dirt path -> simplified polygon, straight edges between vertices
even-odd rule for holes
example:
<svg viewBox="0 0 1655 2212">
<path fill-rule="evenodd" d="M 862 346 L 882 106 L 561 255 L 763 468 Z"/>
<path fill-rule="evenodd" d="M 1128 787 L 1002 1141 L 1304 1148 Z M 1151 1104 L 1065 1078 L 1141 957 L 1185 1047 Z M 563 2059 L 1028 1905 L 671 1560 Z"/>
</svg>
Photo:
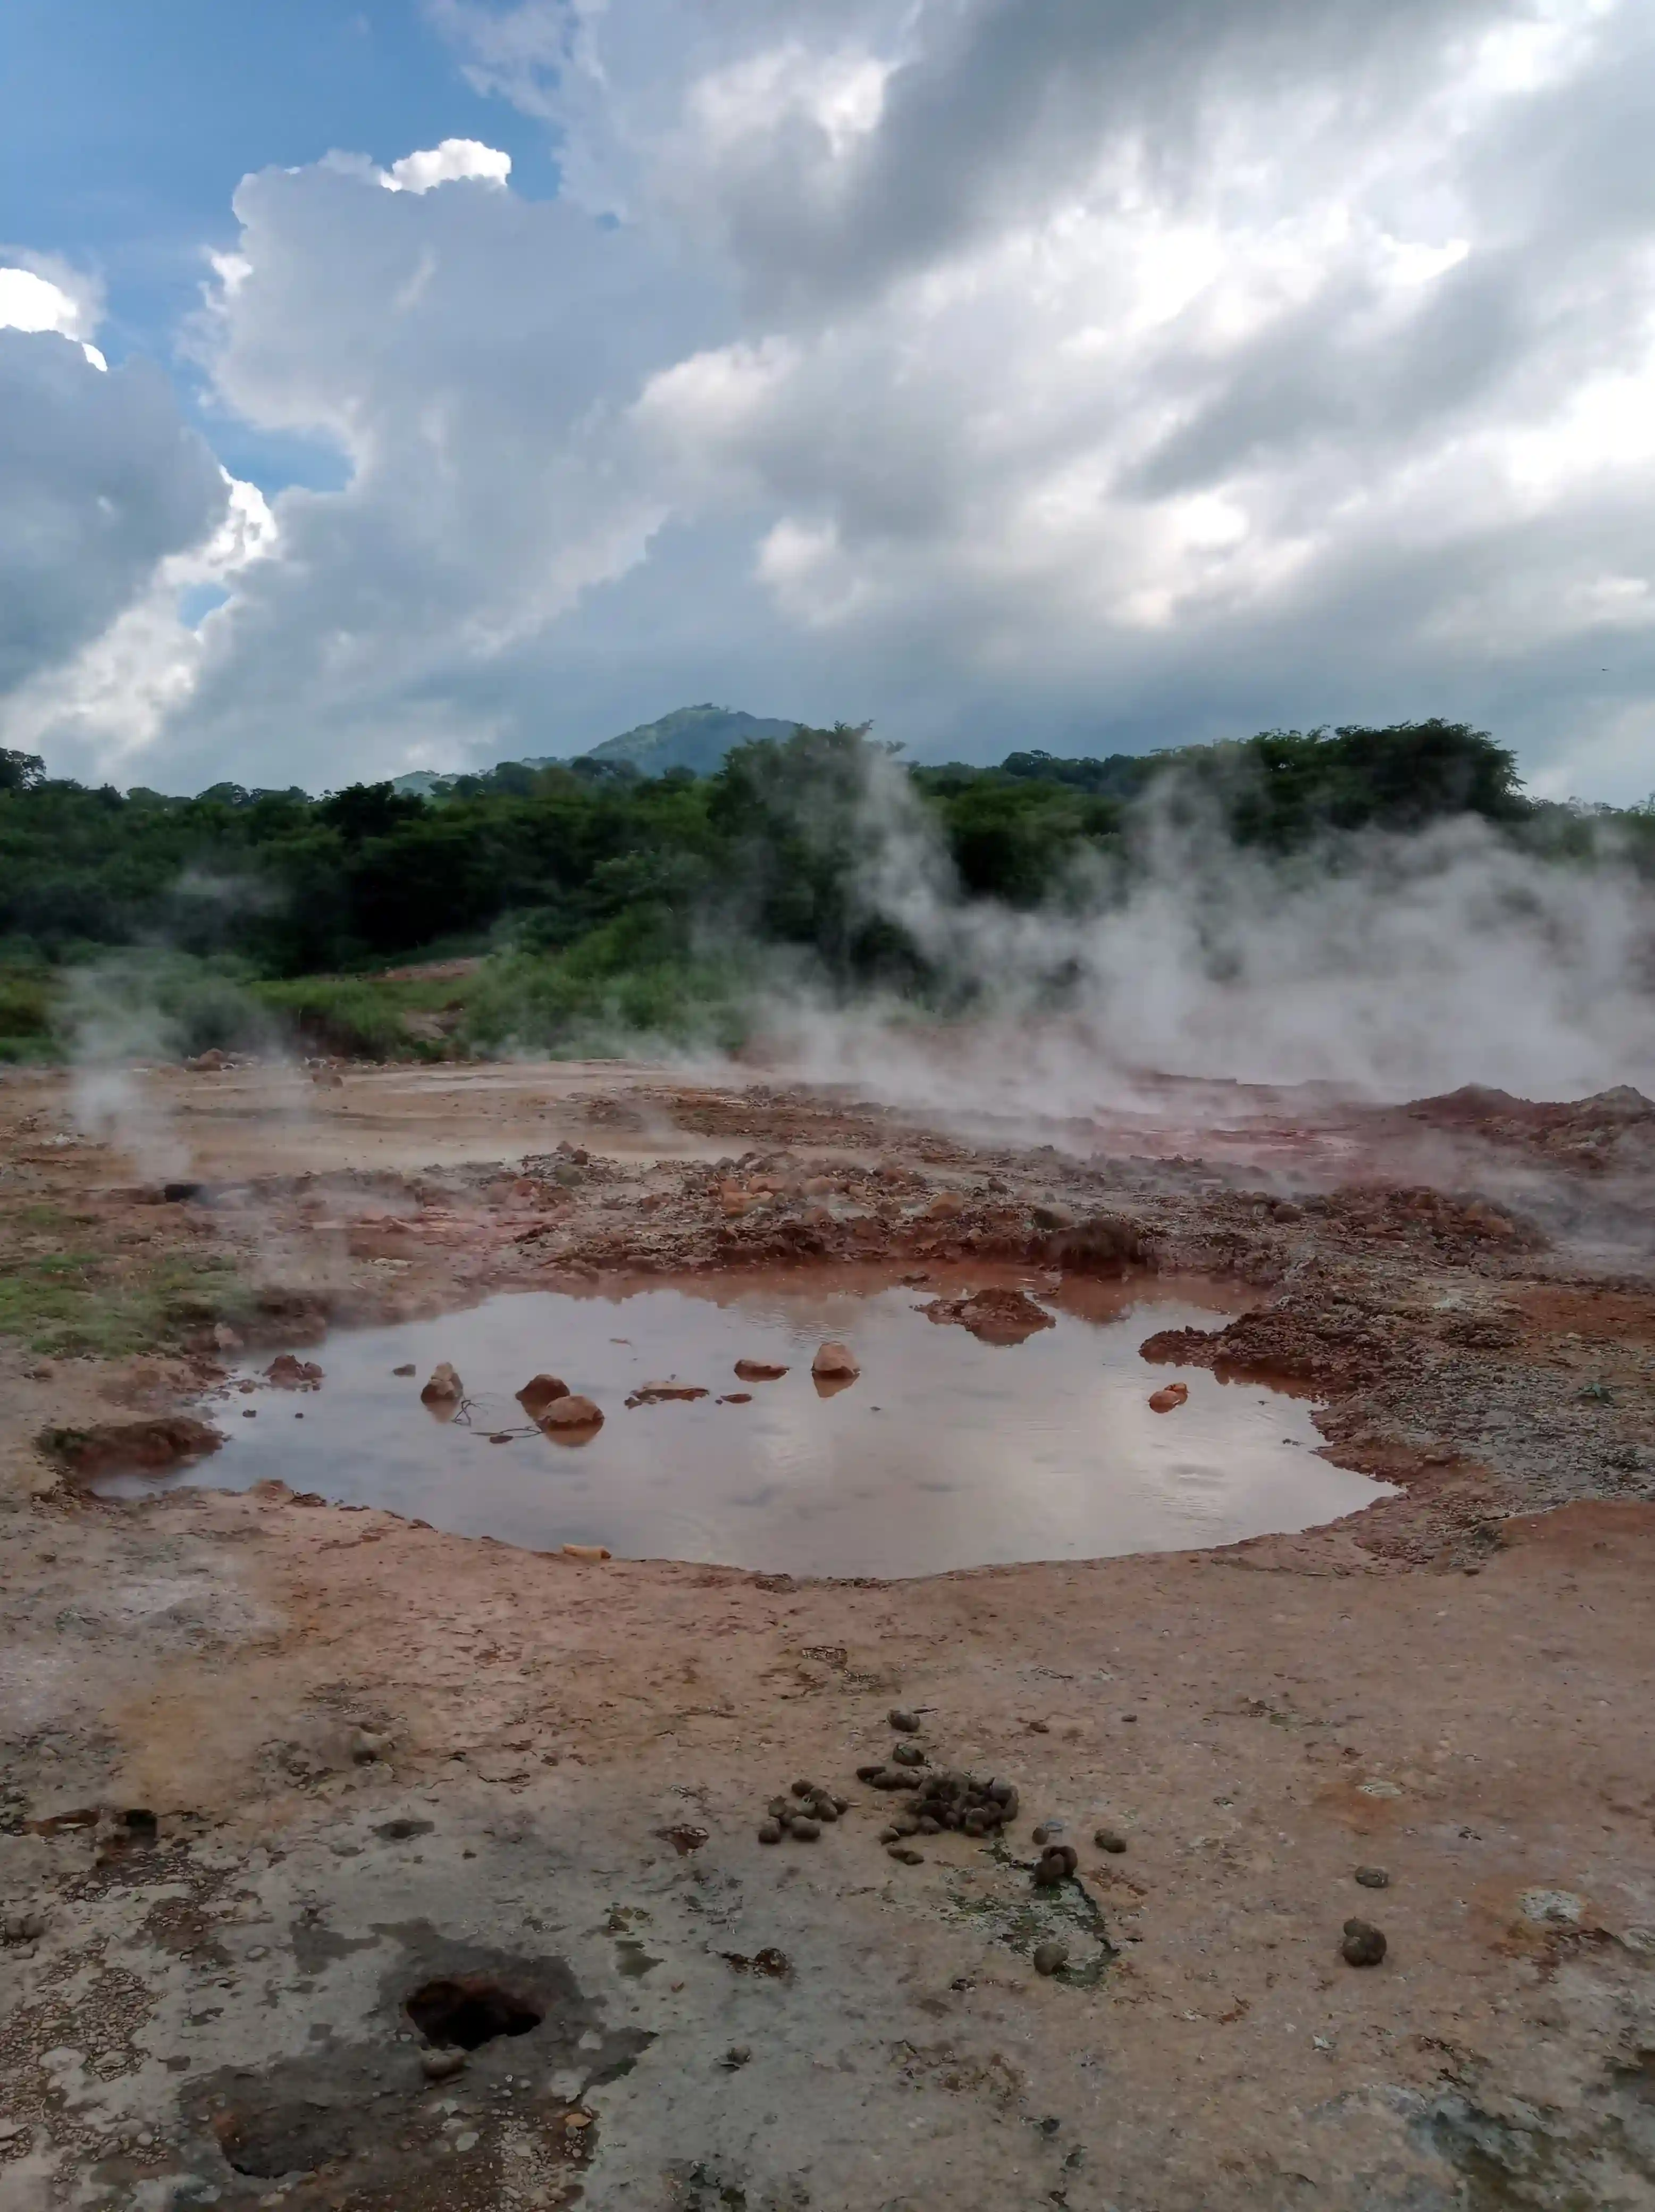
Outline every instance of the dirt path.
<svg viewBox="0 0 1655 2212">
<path fill-rule="evenodd" d="M 111 1343 L 158 1315 L 172 1349 L 112 1359 L 1 1350 L 0 1904 L 0 2206 L 324 2205 L 362 2212 L 549 2205 L 872 2212 L 1054 2205 L 1130 2212 L 1325 2204 L 1422 2212 L 1655 2202 L 1655 1782 L 1648 1704 L 1655 1538 L 1655 1293 L 1570 1240 L 1606 1170 L 1549 1163 L 1528 1212 L 1498 1188 L 1335 1187 L 1238 1162 L 982 1151 L 831 1098 L 603 1068 L 452 1085 L 454 1072 L 352 1074 L 295 1128 L 256 1105 L 262 1077 L 166 1077 L 150 1131 L 190 1127 L 191 1195 L 166 1199 L 148 1164 L 74 1140 L 63 1091 L 38 1078 L 0 1085 L 0 1230 L 35 1339 Z M 217 1365 L 216 1328 L 286 1349 L 339 1318 L 434 1311 L 502 1286 L 896 1254 L 906 1260 L 1221 1272 L 1256 1300 L 1219 1338 L 1165 1346 L 1167 1356 L 1273 1369 L 1319 1386 L 1337 1455 L 1401 1482 L 1403 1494 L 1331 1529 L 1214 1551 L 856 1586 L 654 1562 L 573 1563 L 267 1492 L 99 1506 L 34 1448 L 40 1431 L 161 1418 Z M 927 1758 L 1015 1783 L 1021 1815 L 1001 1842 L 921 1833 L 902 1864 L 878 1840 L 901 1797 L 857 1778 L 894 1751 L 889 1708 L 920 1707 Z M 759 1843 L 767 1801 L 800 1778 L 847 1801 L 815 1842 Z M 424 2017 L 509 2027 L 433 2082 L 406 2000 Z M 1037 1890 L 1033 1825 L 1053 1820 L 1077 1853 L 1076 1878 Z M 1384 1929 L 1381 1965 L 1341 1958 L 1348 1917 Z M 1033 1961 L 1042 1941 L 1069 1947 L 1051 1978 Z"/>
</svg>

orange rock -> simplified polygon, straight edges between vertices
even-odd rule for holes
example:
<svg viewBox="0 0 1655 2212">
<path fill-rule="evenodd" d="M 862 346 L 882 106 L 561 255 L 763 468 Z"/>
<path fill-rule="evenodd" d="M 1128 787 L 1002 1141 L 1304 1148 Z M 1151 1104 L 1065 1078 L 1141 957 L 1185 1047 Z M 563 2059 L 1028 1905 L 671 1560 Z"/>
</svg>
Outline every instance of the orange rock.
<svg viewBox="0 0 1655 2212">
<path fill-rule="evenodd" d="M 966 1200 L 960 1193 L 950 1191 L 940 1191 L 933 1197 L 926 1210 L 931 1218 L 951 1218 L 958 1215 L 965 1210 Z"/>
<path fill-rule="evenodd" d="M 743 1358 L 734 1363 L 734 1374 L 742 1381 L 767 1381 L 779 1379 L 789 1372 L 787 1366 L 750 1358 Z"/>
<path fill-rule="evenodd" d="M 1150 1409 L 1158 1413 L 1166 1413 L 1183 1405 L 1188 1399 L 1188 1387 L 1181 1382 L 1174 1382 L 1159 1389 L 1149 1395 L 1148 1401 Z"/>
<path fill-rule="evenodd" d="M 842 1343 L 831 1341 L 823 1344 L 815 1354 L 812 1365 L 812 1374 L 821 1379 L 851 1381 L 860 1375 L 860 1365 L 848 1347 Z"/>
<path fill-rule="evenodd" d="M 549 1404 L 543 1413 L 537 1417 L 540 1427 L 548 1432 L 594 1431 L 602 1425 L 604 1418 L 601 1410 L 591 1398 L 578 1395 L 567 1395 Z"/>
<path fill-rule="evenodd" d="M 557 1401 L 571 1396 L 568 1386 L 559 1378 L 546 1373 L 540 1373 L 532 1377 L 516 1395 L 518 1401 L 531 1419 L 539 1421 L 547 1408 Z"/>
<path fill-rule="evenodd" d="M 561 1548 L 564 1556 L 581 1561 L 597 1563 L 610 1560 L 612 1554 L 605 1547 L 567 1542 Z"/>
</svg>

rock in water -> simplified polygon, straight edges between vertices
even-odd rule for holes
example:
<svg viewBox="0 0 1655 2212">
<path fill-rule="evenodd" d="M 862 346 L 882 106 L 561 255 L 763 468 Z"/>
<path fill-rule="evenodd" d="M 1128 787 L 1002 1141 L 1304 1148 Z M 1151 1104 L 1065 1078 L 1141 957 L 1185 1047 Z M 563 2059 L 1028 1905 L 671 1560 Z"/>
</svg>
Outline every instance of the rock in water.
<svg viewBox="0 0 1655 2212">
<path fill-rule="evenodd" d="M 823 1344 L 817 1352 L 812 1364 L 812 1374 L 820 1379 L 851 1381 L 858 1378 L 860 1372 L 859 1364 L 848 1347 L 841 1342 L 828 1341 Z"/>
<path fill-rule="evenodd" d="M 518 1401 L 532 1420 L 539 1421 L 549 1407 L 572 1395 L 568 1386 L 556 1376 L 545 1373 L 539 1373 L 533 1376 L 516 1395 Z"/>
<path fill-rule="evenodd" d="M 579 1438 L 592 1434 L 602 1426 L 604 1416 L 594 1401 L 582 1395 L 571 1394 L 552 1402 L 538 1418 L 538 1425 L 544 1432 L 555 1435 L 564 1432 Z"/>
<path fill-rule="evenodd" d="M 789 1372 L 787 1366 L 743 1357 L 734 1364 L 734 1373 L 740 1380 L 752 1382 L 781 1379 Z"/>
<path fill-rule="evenodd" d="M 458 1374 L 451 1364 L 445 1362 L 438 1365 L 422 1389 L 421 1395 L 422 1401 L 428 1403 L 453 1403 L 464 1397 L 464 1386 Z"/>
<path fill-rule="evenodd" d="M 1148 1401 L 1150 1409 L 1158 1413 L 1166 1413 L 1184 1405 L 1188 1398 L 1188 1387 L 1181 1382 L 1175 1382 L 1159 1389 L 1150 1395 Z"/>
</svg>

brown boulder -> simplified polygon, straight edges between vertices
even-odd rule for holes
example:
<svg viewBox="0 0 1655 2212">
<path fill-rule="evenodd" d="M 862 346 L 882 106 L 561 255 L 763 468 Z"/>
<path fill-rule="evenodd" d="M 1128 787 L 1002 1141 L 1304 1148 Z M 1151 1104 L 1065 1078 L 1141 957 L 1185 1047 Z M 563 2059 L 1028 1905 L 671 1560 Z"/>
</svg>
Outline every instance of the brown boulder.
<svg viewBox="0 0 1655 2212">
<path fill-rule="evenodd" d="M 1158 1389 L 1150 1395 L 1148 1401 L 1150 1409 L 1158 1413 L 1167 1413 L 1185 1403 L 1189 1395 L 1187 1384 L 1174 1382 Z"/>
<path fill-rule="evenodd" d="M 596 1402 L 583 1395 L 572 1394 L 552 1402 L 537 1419 L 542 1431 L 572 1441 L 584 1441 L 603 1425 L 604 1416 Z"/>
<path fill-rule="evenodd" d="M 551 1405 L 571 1395 L 568 1386 L 559 1378 L 546 1373 L 538 1373 L 516 1393 L 518 1401 L 532 1420 L 538 1421 Z"/>
<path fill-rule="evenodd" d="M 315 1387 L 324 1377 L 324 1371 L 317 1363 L 300 1360 L 292 1353 L 281 1353 L 274 1359 L 265 1371 L 265 1379 L 281 1389 L 303 1389 Z"/>
<path fill-rule="evenodd" d="M 172 1415 L 127 1424 L 106 1424 L 82 1430 L 59 1429 L 45 1431 L 39 1439 L 39 1448 L 50 1457 L 85 1481 L 110 1472 L 131 1471 L 158 1474 L 217 1450 L 224 1440 L 221 1433 L 206 1423 L 192 1416 Z"/>
<path fill-rule="evenodd" d="M 935 1300 L 923 1309 L 929 1319 L 937 1323 L 958 1323 L 985 1341 L 1008 1345 L 1019 1343 L 1040 1331 L 1056 1326 L 1052 1316 L 1021 1291 L 1012 1288 L 986 1288 L 957 1298 Z"/>
<path fill-rule="evenodd" d="M 735 1363 L 733 1371 L 739 1379 L 748 1382 L 770 1381 L 782 1378 L 790 1371 L 787 1366 L 743 1357 Z"/>
<path fill-rule="evenodd" d="M 852 1382 L 860 1376 L 859 1364 L 847 1346 L 841 1342 L 829 1341 L 819 1347 L 812 1364 L 812 1374 L 821 1380 Z"/>
<path fill-rule="evenodd" d="M 437 1366 L 421 1391 L 421 1399 L 427 1403 L 455 1403 L 464 1397 L 464 1386 L 461 1379 L 451 1364 L 445 1362 Z"/>
</svg>

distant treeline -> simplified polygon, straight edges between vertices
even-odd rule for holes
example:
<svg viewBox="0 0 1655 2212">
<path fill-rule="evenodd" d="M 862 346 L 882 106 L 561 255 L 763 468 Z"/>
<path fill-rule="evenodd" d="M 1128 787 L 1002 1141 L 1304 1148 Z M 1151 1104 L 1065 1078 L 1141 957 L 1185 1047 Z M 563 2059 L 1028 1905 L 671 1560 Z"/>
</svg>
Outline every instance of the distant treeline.
<svg viewBox="0 0 1655 2212">
<path fill-rule="evenodd" d="M 706 777 L 676 770 L 654 779 L 591 759 L 457 778 L 434 799 L 357 784 L 324 797 L 220 784 L 189 799 L 52 779 L 32 756 L 0 752 L 0 1030 L 5 1030 L 5 977 L 81 964 L 108 948 L 154 947 L 219 963 L 296 1002 L 305 994 L 281 979 L 360 974 L 417 955 L 494 951 L 524 976 L 535 961 L 545 1030 L 555 1033 L 563 1007 L 591 1004 L 600 978 L 652 976 L 648 1006 L 669 1006 L 683 989 L 692 939 L 798 950 L 830 981 L 918 981 L 922 963 L 862 892 L 874 809 L 890 808 L 889 780 L 904 778 L 971 895 L 1029 907 L 1108 866 L 1130 870 L 1144 825 L 1160 812 L 1203 819 L 1236 842 L 1288 856 L 1363 830 L 1416 830 L 1454 816 L 1474 815 L 1549 850 L 1590 848 L 1593 828 L 1568 809 L 1538 808 L 1524 796 L 1510 753 L 1471 726 L 1435 720 L 1388 727 L 1266 732 L 1239 743 L 1092 760 L 1014 751 L 996 767 L 900 765 L 864 730 L 843 725 L 739 747 Z M 1655 859 L 1655 819 L 1642 811 L 1626 817 L 1638 849 Z M 17 1004 L 45 1005 L 14 982 Z"/>
</svg>

